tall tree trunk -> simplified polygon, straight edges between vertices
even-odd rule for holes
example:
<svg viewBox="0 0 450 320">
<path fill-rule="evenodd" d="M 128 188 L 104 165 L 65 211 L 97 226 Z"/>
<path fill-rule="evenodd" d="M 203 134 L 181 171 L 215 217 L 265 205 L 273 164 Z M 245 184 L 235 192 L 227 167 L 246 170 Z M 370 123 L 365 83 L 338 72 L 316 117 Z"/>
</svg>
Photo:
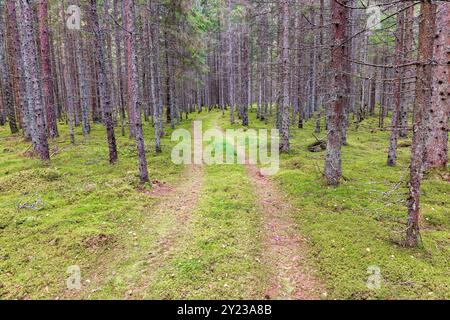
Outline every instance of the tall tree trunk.
<svg viewBox="0 0 450 320">
<path fill-rule="evenodd" d="M 70 140 L 73 145 L 75 143 L 74 126 L 74 119 L 75 115 L 74 106 L 74 83 L 72 75 L 73 69 L 71 68 L 72 64 L 72 58 L 69 53 L 72 53 L 72 39 L 73 35 L 71 30 L 64 30 L 63 34 L 62 34 L 64 41 L 62 45 L 62 54 L 63 74 L 64 84 L 66 91 L 67 109 L 69 124 Z M 61 5 L 61 10 L 64 10 L 62 3 Z"/>
<path fill-rule="evenodd" d="M 86 64 L 87 66 L 83 46 L 83 39 L 80 34 L 74 34 L 75 39 L 76 55 L 78 58 L 78 64 L 77 62 L 78 71 L 79 87 L 81 104 L 82 114 L 82 131 L 84 136 L 86 136 L 90 133 L 89 112 L 89 88 L 87 83 Z"/>
<path fill-rule="evenodd" d="M 33 29 L 33 12 L 31 6 L 30 0 L 20 0 L 21 10 L 21 29 L 23 57 L 25 76 L 26 80 L 29 84 L 30 91 L 28 91 L 30 105 L 32 108 L 30 116 L 33 117 L 35 125 L 35 150 L 43 161 L 50 160 L 49 149 L 46 132 L 44 110 L 41 97 L 41 91 L 40 80 L 38 76 L 39 70 L 36 59 L 37 55 L 37 51 Z"/>
<path fill-rule="evenodd" d="M 343 74 L 345 85 L 344 104 L 343 119 L 341 129 L 341 142 L 343 146 L 347 146 L 347 129 L 349 125 L 349 121 L 351 109 L 351 104 L 352 102 L 350 96 L 351 93 L 350 88 L 352 85 L 350 74 L 352 73 L 352 68 L 351 64 L 349 60 L 352 54 L 353 46 L 352 39 L 347 39 L 345 45 L 344 73 Z M 353 20 L 353 16 L 350 14 L 352 10 L 346 10 L 346 39 L 351 30 L 350 25 L 350 21 Z M 351 4 L 350 0 L 347 5 Z M 368 34 L 366 38 L 368 42 Z"/>
<path fill-rule="evenodd" d="M 116 55 L 115 59 L 116 63 L 116 75 L 118 91 L 118 102 L 120 111 L 121 129 L 122 136 L 125 136 L 125 118 L 126 114 L 125 109 L 125 101 L 123 92 L 124 92 L 123 74 L 122 63 L 122 58 L 121 37 L 123 32 L 121 26 L 115 23 L 114 31 Z M 113 7 L 113 12 L 115 17 L 117 18 L 119 14 L 118 3 L 119 0 L 114 0 Z"/>
<path fill-rule="evenodd" d="M 400 123 L 400 131 L 399 136 L 404 138 L 407 137 L 408 131 L 408 113 L 410 109 L 410 104 L 413 104 L 413 100 L 411 99 L 414 86 L 413 83 L 413 78 L 415 74 L 415 66 L 409 66 L 405 68 L 405 79 L 403 82 L 402 89 L 403 93 Z M 414 7 L 410 6 L 405 13 L 405 22 L 404 45 L 403 44 L 404 50 L 403 55 L 405 56 L 404 63 L 410 63 L 413 61 L 414 29 Z"/>
<path fill-rule="evenodd" d="M 249 124 L 248 110 L 250 105 L 250 90 L 249 86 L 251 81 L 250 76 L 250 33 L 247 19 L 244 19 L 243 23 L 242 34 L 243 39 L 242 40 L 242 79 L 243 83 L 242 92 L 242 126 L 248 126 Z M 244 87 L 247 86 L 247 88 Z"/>
<path fill-rule="evenodd" d="M 103 10 L 104 18 L 103 24 L 104 40 L 106 44 L 106 56 L 105 54 L 106 62 L 106 71 L 109 76 L 109 83 L 111 95 L 110 96 L 111 102 L 113 123 L 115 124 L 117 120 L 117 106 L 116 97 L 115 74 L 113 66 L 112 49 L 112 33 L 110 17 L 110 0 L 103 0 Z"/>
<path fill-rule="evenodd" d="M 233 125 L 235 121 L 234 109 L 235 111 L 235 95 L 234 72 L 234 67 L 233 54 L 234 56 L 233 41 L 232 27 L 231 16 L 233 7 L 232 0 L 228 0 L 228 22 L 227 20 L 228 29 L 227 34 L 228 32 L 228 81 L 229 79 L 228 86 L 229 93 L 230 113 L 230 121 Z"/>
<path fill-rule="evenodd" d="M 153 123 L 155 135 L 155 151 L 158 153 L 162 152 L 160 138 L 161 138 L 160 127 L 160 112 L 161 108 L 157 90 L 157 76 L 156 71 L 155 64 L 157 64 L 156 47 L 156 42 L 159 40 L 155 31 L 156 28 L 152 28 L 152 26 L 148 26 L 149 42 L 150 53 L 149 57 L 150 83 L 150 95 L 151 103 L 153 107 Z M 154 10 L 150 2 L 148 7 L 153 16 L 155 16 Z"/>
<path fill-rule="evenodd" d="M 128 94 L 129 96 L 128 89 L 128 65 L 126 62 L 126 57 L 124 57 L 125 61 L 124 66 L 123 80 L 124 84 L 124 94 L 125 98 L 124 100 L 126 103 L 126 108 L 128 120 L 130 134 L 130 138 L 134 138 L 135 140 L 135 134 L 134 129 L 135 127 L 133 123 L 134 119 L 133 108 L 132 108 L 128 105 L 129 99 Z M 121 1 L 122 19 L 122 25 L 126 24 L 125 23 L 125 3 L 123 0 Z M 123 27 L 122 34 L 124 37 L 124 42 L 125 40 L 126 34 L 126 29 L 124 28 Z M 124 51 L 125 49 L 125 42 L 124 44 Z M 125 51 L 124 56 L 126 53 Z"/>
<path fill-rule="evenodd" d="M 95 37 L 96 58 L 98 63 L 98 89 L 100 93 L 100 98 L 102 106 L 104 121 L 103 121 L 107 131 L 107 136 L 109 151 L 109 162 L 113 165 L 118 159 L 116 142 L 112 117 L 112 112 L 110 96 L 111 95 L 106 72 L 106 67 L 105 56 L 103 48 L 103 44 L 104 44 L 102 32 L 100 29 L 99 20 L 97 10 L 97 0 L 90 0 L 91 19 L 92 19 L 93 30 Z"/>
<path fill-rule="evenodd" d="M 303 58 L 304 54 L 303 50 L 302 43 L 304 39 L 304 22 L 302 13 L 298 10 L 296 19 L 298 20 L 298 29 L 297 31 L 298 35 L 296 49 L 297 79 L 297 87 L 296 92 L 298 107 L 298 123 L 297 125 L 299 129 L 303 128 L 303 121 L 305 112 L 304 108 L 304 104 L 305 98 L 303 94 L 304 87 L 303 83 L 302 70 L 301 66 L 303 62 Z M 318 120 L 317 118 L 316 122 L 316 130 L 320 130 L 321 115 L 319 110 Z M 300 6 L 302 0 L 298 0 Z M 319 128 L 317 125 L 319 123 Z"/>
<path fill-rule="evenodd" d="M 449 129 L 448 125 L 450 113 L 450 104 L 449 100 L 450 92 L 450 3 L 446 2 L 439 2 L 437 7 L 436 30 L 436 34 L 434 42 L 434 54 L 433 59 L 437 63 L 433 66 L 432 101 L 431 109 L 426 114 L 430 117 L 427 120 L 427 129 L 428 135 L 425 142 L 425 156 L 424 169 L 435 168 L 446 168 L 448 161 L 448 133 Z"/>
<path fill-rule="evenodd" d="M 138 31 L 141 35 L 139 40 L 141 44 L 139 56 L 142 57 L 141 60 L 140 69 L 142 81 L 141 91 L 142 93 L 142 104 L 144 116 L 144 121 L 148 122 L 150 117 L 152 117 L 151 112 L 152 107 L 151 98 L 151 88 L 150 81 L 151 83 L 150 72 L 151 65 L 150 59 L 151 55 L 150 42 L 150 32 L 148 15 L 148 11 L 141 10 L 138 15 L 140 20 L 141 27 Z"/>
<path fill-rule="evenodd" d="M 56 120 L 53 79 L 51 65 L 51 60 L 50 56 L 51 54 L 49 37 L 49 33 L 47 13 L 47 0 L 39 0 L 38 19 L 39 17 L 39 39 L 41 59 L 41 69 L 43 81 L 43 97 L 46 113 L 47 127 L 48 135 L 53 138 L 58 136 L 58 132 Z"/>
<path fill-rule="evenodd" d="M 401 112 L 401 99 L 402 77 L 402 72 L 403 68 L 401 66 L 403 54 L 402 52 L 403 44 L 403 29 L 404 15 L 403 10 L 397 16 L 396 48 L 395 86 L 394 101 L 394 108 L 392 116 L 390 142 L 389 144 L 387 166 L 395 166 L 397 158 L 397 144 L 399 135 L 399 131 Z M 404 4 L 400 3 L 399 6 L 399 10 L 403 9 Z"/>
<path fill-rule="evenodd" d="M 125 36 L 126 52 L 126 57 L 128 68 L 128 93 L 129 105 L 133 110 L 134 117 L 135 135 L 136 142 L 138 153 L 140 177 L 141 182 L 149 182 L 147 165 L 141 120 L 141 114 L 139 104 L 139 89 L 137 65 L 136 44 L 136 39 L 134 5 L 134 0 L 124 0 L 125 4 L 125 10 L 124 20 L 126 28 Z"/>
<path fill-rule="evenodd" d="M 406 236 L 406 244 L 409 246 L 417 246 L 420 234 L 419 229 L 420 199 L 420 191 L 425 147 L 424 143 L 427 139 L 428 134 L 426 131 L 425 122 L 431 109 L 431 101 L 432 69 L 430 62 L 433 57 L 433 37 L 435 33 L 436 5 L 430 0 L 422 0 L 420 21 L 419 28 L 419 38 L 418 59 L 419 63 L 417 67 L 416 94 L 414 106 L 413 140 L 412 145 L 411 156 L 409 190 L 408 209 L 408 216 Z"/>
<path fill-rule="evenodd" d="M 316 133 L 321 133 L 321 123 L 322 111 L 324 107 L 323 104 L 324 99 L 323 98 L 323 93 L 325 92 L 324 87 L 326 87 L 325 80 L 326 82 L 326 77 L 323 76 L 324 70 L 324 64 L 322 61 L 323 57 L 322 52 L 324 41 L 323 31 L 324 27 L 324 11 L 325 9 L 324 0 L 320 0 L 320 10 L 319 21 L 320 27 L 319 40 L 319 44 L 320 48 L 318 54 L 318 58 L 319 62 L 321 62 L 320 66 L 320 70 L 319 70 L 322 81 L 322 85 L 318 88 L 319 92 L 318 110 L 315 128 Z M 297 81 L 300 83 L 300 80 Z M 351 42 L 350 45 L 351 48 Z"/>
<path fill-rule="evenodd" d="M 346 67 L 346 55 L 347 51 L 345 45 L 345 41 L 347 41 L 348 23 L 348 15 L 347 0 L 342 1 L 332 0 L 331 3 L 332 25 L 331 35 L 334 40 L 334 45 L 332 49 L 331 63 L 331 67 L 334 74 L 333 79 L 333 89 L 334 98 L 331 104 L 329 114 L 329 122 L 327 148 L 324 173 L 328 184 L 334 186 L 339 185 L 342 174 L 341 152 L 342 144 L 342 128 L 345 115 L 344 106 L 348 92 L 347 83 L 345 75 Z"/>
<path fill-rule="evenodd" d="M 387 88 L 386 81 L 385 79 L 388 73 L 387 72 L 387 68 L 383 66 L 382 75 L 381 93 L 380 106 L 379 123 L 379 127 L 383 129 L 384 127 L 384 122 L 387 112 L 387 103 L 386 94 Z M 385 56 L 383 60 L 382 60 L 384 64 L 386 64 L 388 60 Z"/>
<path fill-rule="evenodd" d="M 11 80 L 9 74 L 6 57 L 4 30 L 6 29 L 4 23 L 3 17 L 4 9 L 4 4 L 0 4 L 0 64 L 1 82 L 3 85 L 3 93 L 5 100 L 4 102 L 9 125 L 10 129 L 13 134 L 18 132 L 19 130 L 17 125 L 14 104 L 13 88 Z M 1 101 L 1 95 L 0 98 Z"/>
<path fill-rule="evenodd" d="M 166 87 L 167 103 L 167 123 L 170 123 L 172 129 L 176 128 L 175 127 L 175 118 L 174 120 L 175 115 L 174 113 L 175 109 L 175 105 L 174 98 L 175 100 L 174 91 L 173 66 L 171 54 L 170 50 L 171 46 L 170 43 L 173 41 L 168 39 L 169 35 L 166 31 L 165 37 L 166 71 L 166 83 L 167 89 Z"/>
<path fill-rule="evenodd" d="M 23 68 L 23 58 L 21 50 L 21 44 L 20 37 L 16 36 L 19 34 L 16 13 L 16 0 L 6 0 L 7 14 L 7 19 L 8 47 L 8 52 L 11 59 L 11 74 L 16 84 L 16 106 L 20 106 L 20 111 L 23 116 L 23 134 L 26 139 L 31 139 L 31 133 L 34 126 L 29 111 L 29 102 L 27 99 L 28 96 L 26 88 L 25 76 Z"/>
<path fill-rule="evenodd" d="M 154 62 L 154 77 L 156 100 L 158 105 L 159 127 L 159 132 L 161 137 L 164 136 L 163 117 L 163 108 L 162 89 L 160 65 L 159 63 L 160 59 L 160 48 L 159 44 L 160 32 L 160 7 L 159 2 L 155 4 L 155 9 L 151 12 L 154 12 L 155 20 L 151 30 L 154 41 L 152 43 Z"/>
<path fill-rule="evenodd" d="M 281 41 L 280 64 L 281 97 L 280 98 L 281 105 L 280 106 L 280 151 L 284 152 L 288 152 L 290 147 L 289 142 L 290 117 L 289 108 L 289 86 L 290 84 L 289 77 L 289 11 L 290 1 L 284 0 L 280 2 L 281 25 Z"/>
</svg>

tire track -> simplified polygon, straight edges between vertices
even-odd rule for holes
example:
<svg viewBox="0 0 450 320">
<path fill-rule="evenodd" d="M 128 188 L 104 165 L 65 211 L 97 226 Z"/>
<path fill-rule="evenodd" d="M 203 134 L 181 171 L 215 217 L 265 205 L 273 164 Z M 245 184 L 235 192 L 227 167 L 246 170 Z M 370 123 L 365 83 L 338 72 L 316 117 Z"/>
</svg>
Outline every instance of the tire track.
<svg viewBox="0 0 450 320">
<path fill-rule="evenodd" d="M 171 260 L 179 244 L 189 232 L 191 215 L 198 202 L 203 183 L 204 171 L 202 165 L 188 165 L 185 169 L 180 182 L 173 190 L 151 190 L 148 195 L 159 199 L 155 206 L 147 207 L 145 215 L 152 218 L 144 222 L 141 230 L 134 234 L 135 239 L 140 245 L 136 247 L 128 246 L 120 252 L 113 250 L 100 258 L 111 265 L 109 266 L 100 263 L 88 272 L 88 276 L 83 275 L 83 279 L 90 279 L 88 283 L 83 282 L 83 290 L 78 292 L 67 291 L 62 295 L 63 299 L 95 299 L 99 298 L 134 299 L 144 299 L 146 289 L 159 270 Z M 115 283 L 122 283 L 121 288 L 116 288 Z"/>
<path fill-rule="evenodd" d="M 270 279 L 265 292 L 265 299 L 284 299 L 311 300 L 320 298 L 321 286 L 307 260 L 306 245 L 306 239 L 302 238 L 291 215 L 296 211 L 287 198 L 282 196 L 273 182 L 263 175 L 258 167 L 250 164 L 246 161 L 246 172 L 252 184 L 257 200 L 257 206 L 262 216 L 264 225 L 263 236 L 263 262 L 267 267 Z M 223 132 L 223 129 L 218 126 L 216 117 L 214 121 L 214 126 Z M 234 145 L 232 141 L 226 141 L 232 145 Z"/>
</svg>

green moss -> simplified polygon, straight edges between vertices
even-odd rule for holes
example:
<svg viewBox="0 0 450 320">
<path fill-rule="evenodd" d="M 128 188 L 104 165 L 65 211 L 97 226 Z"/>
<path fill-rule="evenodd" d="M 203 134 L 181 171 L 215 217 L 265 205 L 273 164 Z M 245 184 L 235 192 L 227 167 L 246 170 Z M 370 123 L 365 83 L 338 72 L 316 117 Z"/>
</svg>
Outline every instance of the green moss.
<svg viewBox="0 0 450 320">
<path fill-rule="evenodd" d="M 259 263 L 261 252 L 258 229 L 261 230 L 261 221 L 255 208 L 254 203 L 255 199 L 249 182 L 245 177 L 244 168 L 236 165 L 222 165 L 205 167 L 205 179 L 200 202 L 193 215 L 191 231 L 177 252 L 171 264 L 161 269 L 155 280 L 149 283 L 147 298 L 172 299 L 245 299 L 262 297 L 262 287 L 264 276 L 263 266 Z"/>
<path fill-rule="evenodd" d="M 155 215 L 153 210 L 158 200 L 138 190 L 139 184 L 136 149 L 132 140 L 118 135 L 119 163 L 110 167 L 104 127 L 95 124 L 89 138 L 84 138 L 77 127 L 76 145 L 70 145 L 67 126 L 60 124 L 61 137 L 51 141 L 52 162 L 47 165 L 29 156 L 29 144 L 19 135 L 10 136 L 6 127 L 0 127 L 0 298 L 43 298 L 70 297 L 66 290 L 67 267 L 74 264 L 81 267 L 84 291 L 77 298 L 122 298 L 139 283 L 142 296 L 148 298 L 260 298 L 268 281 L 260 261 L 262 221 L 256 209 L 254 193 L 243 167 L 236 165 L 205 166 L 203 187 L 198 204 L 193 210 L 188 231 L 163 263 L 148 259 L 149 252 L 158 252 L 158 240 L 168 234 L 176 221 L 174 215 Z M 281 156 L 281 170 L 273 179 L 299 210 L 294 216 L 300 231 L 308 240 L 310 258 L 325 285 L 328 298 L 347 299 L 448 299 L 450 290 L 450 234 L 449 193 L 448 172 L 431 172 L 423 183 L 422 208 L 422 245 L 415 250 L 401 246 L 404 237 L 409 157 L 410 148 L 399 148 L 398 166 L 386 167 L 386 154 L 389 132 L 377 130 L 377 119 L 367 119 L 357 131 L 352 125 L 348 133 L 348 146 L 343 147 L 343 173 L 345 178 L 338 188 L 327 187 L 322 176 L 325 152 L 313 153 L 307 152 L 307 145 L 315 141 L 312 121 L 306 124 L 305 129 L 292 128 L 291 152 Z M 169 128 L 163 142 L 164 153 L 154 153 L 152 127 L 145 123 L 150 178 L 173 185 L 181 179 L 184 167 L 172 163 L 170 159 L 171 141 Z M 230 127 L 227 115 L 212 112 L 202 114 L 204 127 L 240 128 L 239 124 Z M 368 267 L 374 265 L 380 268 L 383 281 L 380 290 L 369 290 L 366 285 Z M 265 128 L 273 126 L 273 119 L 266 125 L 250 113 L 251 128 Z M 154 270 L 149 284 L 143 270 Z M 181 127 L 191 129 L 192 120 L 183 122 Z M 19 209 L 20 204 L 36 209 Z"/>
<path fill-rule="evenodd" d="M 199 203 L 193 214 L 190 231 L 183 242 L 183 246 L 178 249 L 171 263 L 163 268 L 158 272 L 155 280 L 150 283 L 146 294 L 146 298 L 171 299 L 246 299 L 263 297 L 263 285 L 266 281 L 261 258 L 261 244 L 259 232 L 262 228 L 262 221 L 255 207 L 255 197 L 250 182 L 246 176 L 244 167 L 237 165 L 204 166 L 204 180 Z M 204 129 L 214 127 L 217 114 L 214 112 L 203 121 Z"/>
<path fill-rule="evenodd" d="M 327 187 L 322 176 L 325 153 L 309 153 L 306 146 L 315 141 L 313 133 L 315 121 L 308 122 L 304 129 L 291 128 L 291 152 L 281 156 L 281 169 L 274 179 L 282 190 L 289 195 L 293 203 L 299 210 L 296 220 L 303 235 L 309 237 L 310 256 L 325 283 L 329 298 L 348 299 L 448 299 L 450 290 L 450 232 L 450 205 L 448 199 L 450 184 L 439 175 L 431 175 L 424 181 L 422 200 L 422 245 L 415 250 L 402 247 L 405 231 L 408 170 L 410 152 L 409 148 L 398 148 L 398 165 L 394 168 L 386 166 L 389 132 L 377 130 L 377 119 L 368 119 L 363 122 L 358 131 L 352 126 L 348 132 L 348 146 L 343 147 L 343 174 L 345 178 L 338 188 Z M 383 281 L 380 290 L 367 289 L 368 267 L 374 265 L 380 268 Z M 251 113 L 251 127 L 261 128 L 268 127 Z M 222 127 L 231 127 L 225 118 L 221 120 Z"/>
<path fill-rule="evenodd" d="M 113 265 L 114 259 L 103 261 L 106 256 L 123 256 L 130 241 L 128 232 L 142 223 L 143 215 L 157 200 L 137 190 L 139 184 L 137 160 L 134 142 L 126 137 L 117 136 L 120 162 L 113 166 L 109 165 L 105 129 L 100 125 L 94 125 L 90 136 L 85 138 L 77 131 L 75 145 L 69 145 L 68 127 L 60 123 L 61 137 L 49 142 L 52 155 L 51 164 L 44 164 L 28 155 L 29 144 L 18 135 L 10 136 L 6 127 L 0 127 L 0 298 L 56 298 L 65 292 L 67 267 L 71 265 L 81 266 L 83 281 L 95 270 Z M 158 154 L 154 152 L 152 127 L 147 124 L 145 128 L 150 178 L 171 184 L 178 180 L 184 167 L 175 165 L 170 160 L 170 151 L 173 144 L 170 140 L 171 129 L 166 129 L 167 134 L 162 141 L 164 153 Z M 104 234 L 109 240 L 94 248 L 89 247 L 85 240 Z M 32 209 L 35 199 L 42 199 L 42 208 Z M 191 121 L 183 122 L 182 127 L 190 129 Z M 21 202 L 32 208 L 17 209 Z"/>
</svg>

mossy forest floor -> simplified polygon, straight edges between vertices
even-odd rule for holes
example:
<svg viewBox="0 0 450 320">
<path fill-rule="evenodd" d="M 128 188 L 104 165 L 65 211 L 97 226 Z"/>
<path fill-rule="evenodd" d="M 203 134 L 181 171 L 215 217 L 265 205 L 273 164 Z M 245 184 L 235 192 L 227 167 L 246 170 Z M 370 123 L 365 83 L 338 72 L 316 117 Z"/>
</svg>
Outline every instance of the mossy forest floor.
<svg viewBox="0 0 450 320">
<path fill-rule="evenodd" d="M 105 133 L 102 125 L 94 125 L 90 137 L 84 138 L 77 127 L 76 144 L 71 146 L 66 125 L 60 123 L 61 136 L 51 142 L 51 164 L 44 164 L 29 155 L 29 144 L 19 135 L 11 136 L 7 127 L 0 127 L 0 299 L 253 299 L 299 297 L 286 278 L 284 295 L 270 296 L 273 276 L 281 266 L 265 258 L 267 221 L 261 211 L 261 196 L 245 167 L 240 165 L 186 166 L 173 164 L 170 155 L 175 142 L 170 141 L 171 130 L 167 127 L 161 155 L 154 152 L 152 128 L 149 123 L 144 123 L 149 171 L 154 187 L 140 186 L 137 169 L 137 154 L 134 141 L 120 135 L 120 127 L 116 131 L 118 141 L 119 163 L 109 166 Z M 343 184 L 337 188 L 326 187 L 322 174 L 325 152 L 311 153 L 306 147 L 314 141 L 312 120 L 302 129 L 292 128 L 291 153 L 282 155 L 280 172 L 269 178 L 270 185 L 290 205 L 282 213 L 303 244 L 295 258 L 301 257 L 301 270 L 292 270 L 293 274 L 306 274 L 314 280 L 314 298 L 333 299 L 450 299 L 450 171 L 437 171 L 427 174 L 422 194 L 422 244 L 413 250 L 402 246 L 405 230 L 409 148 L 400 146 L 398 166 L 392 168 L 385 165 L 389 132 L 377 129 L 377 119 L 367 119 L 357 129 L 352 125 L 348 133 L 348 146 L 343 146 Z M 182 128 L 191 130 L 193 119 L 202 120 L 204 128 L 219 126 L 223 129 L 241 126 L 230 126 L 227 114 L 211 110 L 180 123 Z M 80 266 L 82 290 L 67 290 L 68 266 Z M 381 283 L 380 289 L 370 289 L 367 285 L 371 265 L 380 269 Z M 273 118 L 268 125 L 255 119 L 255 113 L 250 113 L 250 128 L 272 128 Z"/>
</svg>

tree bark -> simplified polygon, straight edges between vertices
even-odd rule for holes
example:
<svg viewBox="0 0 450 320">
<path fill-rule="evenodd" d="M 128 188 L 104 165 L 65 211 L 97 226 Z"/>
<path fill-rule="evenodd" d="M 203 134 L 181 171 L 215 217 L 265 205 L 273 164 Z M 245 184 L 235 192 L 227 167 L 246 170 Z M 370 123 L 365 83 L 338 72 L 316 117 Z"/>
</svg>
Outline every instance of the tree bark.
<svg viewBox="0 0 450 320">
<path fill-rule="evenodd" d="M 116 93 L 115 78 L 116 78 L 113 66 L 112 49 L 112 31 L 110 17 L 110 0 L 103 0 L 103 12 L 104 18 L 103 25 L 104 39 L 106 46 L 106 52 L 105 56 L 106 60 L 106 71 L 109 76 L 109 83 L 111 95 L 110 95 L 112 111 L 113 124 L 115 124 L 117 120 L 117 110 Z"/>
<path fill-rule="evenodd" d="M 449 129 L 448 125 L 450 112 L 450 104 L 449 100 L 450 94 L 450 3 L 446 2 L 439 2 L 437 7 L 436 30 L 436 35 L 434 39 L 434 50 L 433 61 L 435 61 L 433 68 L 432 97 L 431 108 L 426 114 L 430 117 L 427 120 L 427 138 L 425 144 L 425 156 L 424 169 L 437 168 L 446 168 L 448 161 L 448 133 Z"/>
<path fill-rule="evenodd" d="M 148 26 L 149 42 L 148 44 L 150 53 L 149 56 L 150 86 L 150 95 L 151 103 L 153 107 L 153 123 L 155 135 L 154 139 L 155 141 L 155 151 L 158 153 L 162 152 L 160 139 L 161 138 L 160 127 L 160 112 L 161 108 L 157 90 L 157 77 L 155 65 L 157 63 L 156 48 L 156 42 L 159 40 L 155 31 L 156 28 L 152 28 L 152 26 Z M 150 2 L 148 9 L 154 17 L 155 16 L 155 12 Z"/>
<path fill-rule="evenodd" d="M 38 14 L 39 24 L 39 40 L 40 48 L 41 66 L 43 89 L 43 98 L 46 114 L 48 136 L 53 138 L 58 136 L 58 132 L 56 119 L 53 78 L 51 64 L 51 54 L 49 37 L 49 33 L 47 13 L 47 0 L 39 0 Z"/>
<path fill-rule="evenodd" d="M 102 32 L 100 28 L 97 10 L 97 0 L 90 0 L 90 4 L 91 16 L 95 38 L 96 57 L 98 64 L 98 89 L 100 94 L 100 98 L 102 106 L 104 121 L 103 121 L 107 131 L 107 136 L 109 152 L 109 163 L 114 164 L 118 159 L 116 141 L 112 117 L 112 112 L 110 96 L 111 95 L 106 72 L 106 67 L 105 56 L 103 48 L 103 44 L 104 44 Z"/>
<path fill-rule="evenodd" d="M 76 34 L 75 37 L 76 54 L 78 58 L 78 64 L 77 62 L 78 72 L 79 86 L 82 114 L 82 131 L 84 136 L 88 136 L 90 132 L 89 113 L 89 88 L 87 84 L 86 63 L 83 47 L 83 40 L 80 34 Z"/>
<path fill-rule="evenodd" d="M 332 49 L 331 63 L 331 67 L 334 74 L 333 79 L 333 89 L 334 98 L 331 104 L 329 114 L 329 122 L 327 148 L 324 173 L 328 184 L 334 186 L 339 185 L 342 174 L 341 152 L 342 144 L 342 128 L 345 116 L 344 105 L 348 92 L 347 83 L 345 75 L 346 67 L 346 52 L 345 41 L 347 41 L 348 23 L 348 15 L 347 0 L 343 1 L 331 0 L 332 26 L 331 34 L 334 41 L 334 45 Z"/>
<path fill-rule="evenodd" d="M 141 114 L 139 104 L 139 89 L 137 65 L 136 44 L 136 39 L 134 5 L 134 0 L 124 0 L 125 10 L 124 20 L 126 29 L 125 35 L 126 53 L 126 57 L 128 68 L 128 93 L 129 105 L 133 110 L 134 118 L 134 126 L 135 136 L 138 153 L 139 163 L 140 179 L 143 183 L 149 181 L 147 165 L 141 120 Z"/>
<path fill-rule="evenodd" d="M 165 36 L 165 42 L 166 74 L 166 85 L 167 107 L 167 123 L 170 123 L 172 129 L 176 128 L 175 127 L 175 117 L 174 113 L 175 105 L 174 98 L 175 100 L 174 91 L 173 66 L 170 47 L 169 42 L 173 41 L 168 39 L 169 35 L 166 31 Z"/>
<path fill-rule="evenodd" d="M 419 38 L 418 59 L 419 63 L 417 67 L 416 94 L 414 106 L 413 140 L 412 145 L 411 156 L 409 190 L 408 209 L 408 217 L 406 235 L 406 244 L 409 246 L 417 246 L 420 235 L 419 221 L 420 207 L 420 190 L 424 157 L 424 144 L 427 139 L 427 134 L 425 126 L 425 121 L 431 109 L 431 101 L 432 67 L 430 62 L 433 57 L 433 38 L 435 31 L 436 5 L 430 0 L 422 0 L 420 21 L 419 28 Z"/>
<path fill-rule="evenodd" d="M 289 108 L 289 87 L 290 85 L 289 76 L 289 9 L 290 1 L 284 0 L 280 2 L 281 25 L 281 35 L 280 70 L 281 92 L 281 96 L 279 100 L 282 103 L 279 105 L 280 109 L 280 151 L 284 152 L 288 152 L 290 147 L 289 142 L 290 117 Z"/>
<path fill-rule="evenodd" d="M 70 140 L 73 145 L 75 143 L 74 126 L 74 94 L 74 83 L 72 77 L 72 71 L 71 67 L 72 63 L 72 60 L 69 54 L 72 52 L 72 34 L 71 30 L 64 30 L 63 34 L 62 34 L 64 41 L 62 45 L 62 64 L 63 72 L 64 86 L 66 90 L 67 109 L 69 124 L 69 128 Z M 63 6 L 61 4 L 61 10 L 64 10 Z"/>
<path fill-rule="evenodd" d="M 395 166 L 397 158 L 397 145 L 399 134 L 399 129 L 401 113 L 401 99 L 402 77 L 402 72 L 403 68 L 400 66 L 403 60 L 402 50 L 403 48 L 403 33 L 404 13 L 400 12 L 397 17 L 396 47 L 396 56 L 395 79 L 394 107 L 392 115 L 390 140 L 389 144 L 387 166 Z M 403 9 L 403 4 L 399 4 L 399 10 Z"/>
<path fill-rule="evenodd" d="M 410 109 L 410 104 L 413 104 L 413 100 L 411 99 L 414 86 L 412 80 L 415 74 L 415 66 L 409 66 L 405 68 L 404 74 L 406 79 L 403 82 L 402 89 L 403 93 L 402 98 L 402 104 L 400 122 L 400 131 L 399 136 L 403 138 L 407 137 L 408 133 L 408 113 Z M 413 61 L 413 57 L 414 31 L 414 7 L 410 6 L 405 13 L 405 26 L 403 51 L 403 56 L 405 56 L 404 63 L 409 63 Z"/>
<path fill-rule="evenodd" d="M 232 22 L 231 23 L 232 7 L 232 0 L 228 0 L 228 22 L 227 20 L 228 28 L 228 82 L 229 97 L 230 109 L 230 121 L 233 125 L 235 121 L 234 109 L 235 111 L 235 95 L 234 72 L 234 63 L 233 58 L 234 52 L 233 45 Z"/>
<path fill-rule="evenodd" d="M 23 116 L 23 134 L 26 139 L 31 139 L 32 124 L 29 109 L 29 103 L 27 99 L 27 94 L 25 78 L 23 67 L 23 59 L 21 49 L 21 44 L 20 37 L 16 36 L 19 34 L 16 13 L 16 0 L 6 0 L 7 15 L 7 19 L 8 49 L 9 56 L 11 57 L 11 74 L 16 85 L 16 101 L 15 105 L 20 107 L 20 111 Z"/>
<path fill-rule="evenodd" d="M 4 30 L 6 29 L 4 23 L 3 17 L 4 9 L 4 4 L 0 4 L 0 64 L 1 82 L 3 85 L 3 92 L 5 108 L 8 121 L 11 132 L 13 134 L 17 133 L 19 130 L 17 125 L 14 104 L 13 88 L 11 80 L 9 74 L 6 57 Z"/>
<path fill-rule="evenodd" d="M 126 114 L 125 109 L 125 100 L 123 92 L 124 92 L 123 74 L 122 61 L 122 55 L 121 38 L 123 32 L 120 25 L 115 24 L 114 31 L 114 35 L 116 54 L 115 60 L 116 62 L 116 75 L 118 91 L 117 97 L 120 111 L 121 129 L 122 136 L 125 136 L 125 118 Z M 114 0 L 113 5 L 113 12 L 115 17 L 118 18 L 119 14 L 118 4 L 118 0 Z"/>
<path fill-rule="evenodd" d="M 40 81 L 38 75 L 39 72 L 36 58 L 37 52 L 33 29 L 33 12 L 31 6 L 30 0 L 20 0 L 21 10 L 21 29 L 23 58 L 25 74 L 25 78 L 29 85 L 28 97 L 31 109 L 30 115 L 35 124 L 35 149 L 42 161 L 46 161 L 50 160 L 49 149 L 46 132 L 44 110 L 41 97 L 41 90 Z"/>
<path fill-rule="evenodd" d="M 251 93 L 250 95 L 251 90 L 249 86 L 251 81 L 250 76 L 250 34 L 248 23 L 246 18 L 243 22 L 242 35 L 243 39 L 242 40 L 242 79 L 243 83 L 242 92 L 242 126 L 248 126 L 249 124 L 248 110 L 251 103 L 250 100 Z"/>
</svg>

